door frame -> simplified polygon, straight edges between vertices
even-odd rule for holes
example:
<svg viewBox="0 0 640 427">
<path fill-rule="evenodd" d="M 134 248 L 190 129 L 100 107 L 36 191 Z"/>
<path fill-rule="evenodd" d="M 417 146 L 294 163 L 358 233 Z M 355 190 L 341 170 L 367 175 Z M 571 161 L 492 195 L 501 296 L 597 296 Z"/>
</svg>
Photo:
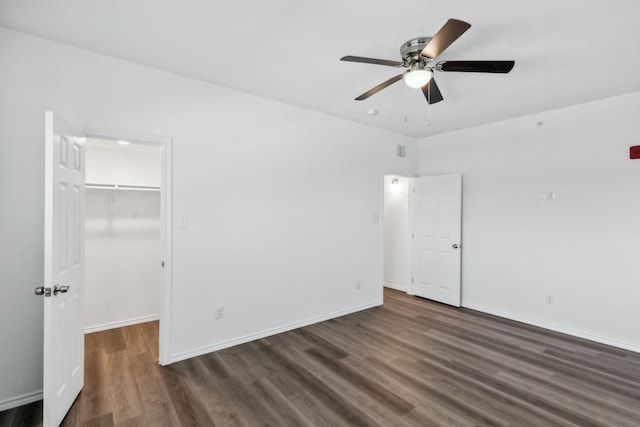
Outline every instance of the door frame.
<svg viewBox="0 0 640 427">
<path fill-rule="evenodd" d="M 381 173 L 380 180 L 380 205 L 379 209 L 380 213 L 379 230 L 380 260 L 379 282 L 380 284 L 380 302 L 383 303 L 384 299 L 384 244 L 384 225 L 385 221 L 384 214 L 384 206 L 385 200 L 384 196 L 385 184 L 385 176 L 394 176 L 409 179 L 409 189 L 410 193 L 408 199 L 408 208 L 409 216 L 408 220 L 409 230 L 413 230 L 413 195 L 412 191 L 413 187 L 413 180 L 419 175 L 408 173 L 405 171 L 399 172 L 397 171 L 384 169 Z M 412 286 L 409 286 L 409 290 L 407 294 L 412 295 Z M 408 273 L 412 274 L 413 265 Z M 412 251 L 412 243 L 410 249 Z M 410 263 L 412 264 L 412 259 Z"/>
<path fill-rule="evenodd" d="M 164 366 L 171 363 L 172 287 L 172 205 L 172 163 L 173 139 L 169 137 L 145 134 L 127 131 L 80 125 L 88 138 L 96 138 L 116 140 L 128 140 L 156 146 L 161 149 L 161 196 L 160 219 L 161 223 L 160 232 L 162 251 L 162 258 L 164 263 L 163 274 L 161 273 L 159 327 L 159 364 Z"/>
</svg>

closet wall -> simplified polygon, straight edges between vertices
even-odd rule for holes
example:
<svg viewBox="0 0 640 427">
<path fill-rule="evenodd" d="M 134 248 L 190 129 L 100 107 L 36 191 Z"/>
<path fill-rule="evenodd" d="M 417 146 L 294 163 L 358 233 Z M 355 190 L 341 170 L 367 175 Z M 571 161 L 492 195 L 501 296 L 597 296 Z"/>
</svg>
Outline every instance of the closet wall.
<svg viewBox="0 0 640 427">
<path fill-rule="evenodd" d="M 148 187 L 160 188 L 160 148 L 140 144 L 122 145 L 109 141 L 90 139 L 87 141 L 86 158 L 87 170 L 85 252 L 86 256 L 85 319 L 85 331 L 89 332 L 157 319 L 159 311 L 161 249 L 160 233 L 160 191 L 134 189 L 101 189 L 91 188 L 91 184 Z"/>
</svg>

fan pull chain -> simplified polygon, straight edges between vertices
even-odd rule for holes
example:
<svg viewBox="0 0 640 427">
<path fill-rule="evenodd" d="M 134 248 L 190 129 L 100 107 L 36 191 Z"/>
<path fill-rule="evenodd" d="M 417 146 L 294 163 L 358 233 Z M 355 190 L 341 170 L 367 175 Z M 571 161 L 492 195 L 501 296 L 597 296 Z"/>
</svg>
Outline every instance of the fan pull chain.
<svg viewBox="0 0 640 427">
<path fill-rule="evenodd" d="M 405 110 L 404 121 L 407 122 L 408 122 L 408 87 L 405 83 L 404 88 L 405 86 L 405 106 L 404 104 Z"/>
<path fill-rule="evenodd" d="M 431 125 L 431 113 L 430 109 L 431 101 L 431 84 L 429 84 L 430 82 L 428 83 L 427 92 L 428 96 L 427 109 L 427 127 L 430 127 Z"/>
</svg>

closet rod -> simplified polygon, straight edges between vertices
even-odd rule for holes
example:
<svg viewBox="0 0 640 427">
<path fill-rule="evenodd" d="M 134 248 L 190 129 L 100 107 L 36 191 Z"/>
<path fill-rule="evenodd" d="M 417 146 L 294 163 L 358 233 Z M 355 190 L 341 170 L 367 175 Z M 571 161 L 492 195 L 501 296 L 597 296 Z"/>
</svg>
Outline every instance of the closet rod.
<svg viewBox="0 0 640 427">
<path fill-rule="evenodd" d="M 139 186 L 135 185 L 113 184 L 104 184 L 90 183 L 86 183 L 84 188 L 95 189 L 123 190 L 153 191 L 160 191 L 161 187 L 151 186 Z"/>
</svg>

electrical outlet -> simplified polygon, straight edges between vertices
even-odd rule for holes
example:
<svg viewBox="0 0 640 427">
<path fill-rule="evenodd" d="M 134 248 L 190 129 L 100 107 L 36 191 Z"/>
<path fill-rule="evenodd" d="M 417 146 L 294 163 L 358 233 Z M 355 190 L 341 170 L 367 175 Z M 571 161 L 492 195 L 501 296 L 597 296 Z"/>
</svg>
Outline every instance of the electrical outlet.
<svg viewBox="0 0 640 427">
<path fill-rule="evenodd" d="M 554 295 L 548 294 L 545 297 L 545 303 L 551 305 L 555 303 L 555 299 Z"/>
<path fill-rule="evenodd" d="M 178 219 L 178 227 L 181 228 L 188 228 L 188 215 L 180 215 Z"/>
<path fill-rule="evenodd" d="M 218 320 L 224 318 L 224 306 L 220 306 L 215 308 L 215 319 Z"/>
</svg>

